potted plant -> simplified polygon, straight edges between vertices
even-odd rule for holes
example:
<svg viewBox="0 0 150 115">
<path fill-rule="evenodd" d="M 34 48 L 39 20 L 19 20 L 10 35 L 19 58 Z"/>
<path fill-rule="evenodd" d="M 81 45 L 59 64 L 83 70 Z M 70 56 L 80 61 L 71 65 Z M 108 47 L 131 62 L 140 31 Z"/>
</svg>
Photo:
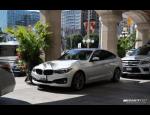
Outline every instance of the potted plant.
<svg viewBox="0 0 150 115">
<path fill-rule="evenodd" d="M 19 47 L 17 48 L 17 52 L 19 53 L 22 60 L 26 63 L 27 71 L 27 79 L 25 80 L 30 80 L 32 83 L 32 77 L 30 75 L 32 68 L 37 65 L 43 62 L 44 61 L 40 58 L 40 54 L 41 50 L 43 51 L 47 50 L 46 49 L 49 45 L 49 41 L 48 41 L 51 34 L 51 32 L 48 32 L 48 25 L 44 24 L 40 23 L 42 22 L 37 22 L 33 28 L 33 29 L 30 27 L 18 26 L 15 28 L 9 28 L 5 31 L 11 34 L 15 37 L 16 37 L 19 43 Z"/>
</svg>

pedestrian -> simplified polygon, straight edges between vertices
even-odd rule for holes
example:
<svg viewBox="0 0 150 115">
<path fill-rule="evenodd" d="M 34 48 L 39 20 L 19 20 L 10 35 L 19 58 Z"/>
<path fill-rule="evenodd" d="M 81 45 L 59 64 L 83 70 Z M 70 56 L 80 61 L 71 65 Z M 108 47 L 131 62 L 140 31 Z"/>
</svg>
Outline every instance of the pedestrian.
<svg viewBox="0 0 150 115">
<path fill-rule="evenodd" d="M 27 75 L 26 73 L 27 76 L 25 80 L 25 82 L 30 83 L 28 84 L 33 84 L 32 80 L 32 76 L 31 73 L 33 68 L 37 65 L 43 62 L 44 61 L 40 58 L 39 58 L 36 60 L 32 61 L 27 64 L 27 73 L 26 71 Z"/>
</svg>

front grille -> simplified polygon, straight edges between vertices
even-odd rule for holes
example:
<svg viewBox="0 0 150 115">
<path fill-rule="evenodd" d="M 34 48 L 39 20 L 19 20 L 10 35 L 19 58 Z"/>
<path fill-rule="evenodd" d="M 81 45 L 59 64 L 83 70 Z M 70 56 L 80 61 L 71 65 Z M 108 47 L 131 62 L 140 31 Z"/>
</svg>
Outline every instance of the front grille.
<svg viewBox="0 0 150 115">
<path fill-rule="evenodd" d="M 127 67 L 123 67 L 123 72 L 127 72 L 136 73 L 140 73 L 141 72 L 139 68 L 137 67 L 132 67 L 131 70 L 127 70 Z"/>
<path fill-rule="evenodd" d="M 36 73 L 40 75 L 42 75 L 43 71 L 40 69 L 36 69 Z"/>
<path fill-rule="evenodd" d="M 46 70 L 36 69 L 36 73 L 40 75 L 52 75 L 53 74 L 53 70 L 48 69 Z"/>
<path fill-rule="evenodd" d="M 138 65 L 140 62 L 140 60 L 123 60 L 122 63 L 123 65 L 132 66 Z"/>
<path fill-rule="evenodd" d="M 44 75 L 52 75 L 53 74 L 53 70 L 45 70 L 43 71 Z"/>
<path fill-rule="evenodd" d="M 147 67 L 143 68 L 143 71 L 149 72 L 149 68 L 145 68 Z"/>
</svg>

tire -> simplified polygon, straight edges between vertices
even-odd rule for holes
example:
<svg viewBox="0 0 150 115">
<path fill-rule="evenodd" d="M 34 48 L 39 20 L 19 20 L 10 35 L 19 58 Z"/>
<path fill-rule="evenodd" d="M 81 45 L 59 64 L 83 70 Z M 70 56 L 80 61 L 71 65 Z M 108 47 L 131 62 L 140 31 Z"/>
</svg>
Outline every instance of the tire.
<svg viewBox="0 0 150 115">
<path fill-rule="evenodd" d="M 128 75 L 127 74 L 123 74 L 120 76 L 124 77 L 128 77 Z"/>
<path fill-rule="evenodd" d="M 120 81 L 121 71 L 119 68 L 116 68 L 114 72 L 114 74 L 112 80 L 114 82 L 119 82 Z"/>
<path fill-rule="evenodd" d="M 44 89 L 44 85 L 38 85 L 37 89 L 39 90 L 43 90 Z"/>
<path fill-rule="evenodd" d="M 85 84 L 85 77 L 83 73 L 81 72 L 77 72 L 74 76 L 72 82 L 72 86 L 71 84 L 72 89 L 77 91 L 83 89 L 83 88 Z"/>
</svg>

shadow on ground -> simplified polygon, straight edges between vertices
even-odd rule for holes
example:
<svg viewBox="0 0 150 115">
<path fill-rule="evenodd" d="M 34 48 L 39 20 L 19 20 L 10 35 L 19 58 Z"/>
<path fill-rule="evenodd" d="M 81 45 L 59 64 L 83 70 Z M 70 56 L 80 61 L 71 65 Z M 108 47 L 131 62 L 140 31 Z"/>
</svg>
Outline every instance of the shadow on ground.
<svg viewBox="0 0 150 115">
<path fill-rule="evenodd" d="M 128 78 L 132 80 L 133 79 L 146 80 L 150 80 L 150 75 L 135 75 L 137 76 L 133 75 L 130 75 L 122 77 L 124 78 Z"/>
<path fill-rule="evenodd" d="M 83 90 L 79 91 L 72 91 L 71 89 L 67 88 L 60 88 L 48 87 L 43 90 L 44 91 L 62 94 L 68 94 L 73 95 L 71 94 L 78 95 L 82 95 L 74 98 L 56 101 L 52 102 L 40 103 L 37 104 L 48 105 L 149 105 L 150 103 L 150 82 L 142 83 L 137 82 L 139 81 L 128 81 L 124 80 L 119 82 L 120 83 L 113 83 L 107 80 L 103 81 L 87 85 Z M 142 99 L 142 101 L 138 102 L 124 102 L 124 99 Z"/>
<path fill-rule="evenodd" d="M 16 99 L 3 97 L 0 97 L 0 105 L 30 105 L 30 103 L 28 102 Z"/>
</svg>

